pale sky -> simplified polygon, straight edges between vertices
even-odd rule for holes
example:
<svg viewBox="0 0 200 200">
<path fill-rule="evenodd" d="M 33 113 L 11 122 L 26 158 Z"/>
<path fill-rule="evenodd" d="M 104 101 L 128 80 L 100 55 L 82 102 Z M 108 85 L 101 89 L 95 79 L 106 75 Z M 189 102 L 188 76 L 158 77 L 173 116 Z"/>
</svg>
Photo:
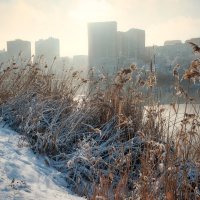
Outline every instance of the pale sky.
<svg viewBox="0 0 200 200">
<path fill-rule="evenodd" d="M 146 45 L 154 45 L 152 44 L 162 45 L 165 40 L 178 39 L 183 41 L 195 37 L 200 37 L 200 0 L 0 0 L 0 49 L 6 48 L 6 41 L 10 40 L 19 39 L 28 40 L 32 42 L 32 47 L 34 47 L 34 42 L 39 39 L 45 39 L 51 36 L 60 39 L 60 50 L 61 56 L 70 56 L 80 54 L 87 54 L 87 23 L 97 21 L 117 21 L 119 31 L 126 31 L 131 28 L 135 28 L 144 29 L 146 32 Z"/>
</svg>

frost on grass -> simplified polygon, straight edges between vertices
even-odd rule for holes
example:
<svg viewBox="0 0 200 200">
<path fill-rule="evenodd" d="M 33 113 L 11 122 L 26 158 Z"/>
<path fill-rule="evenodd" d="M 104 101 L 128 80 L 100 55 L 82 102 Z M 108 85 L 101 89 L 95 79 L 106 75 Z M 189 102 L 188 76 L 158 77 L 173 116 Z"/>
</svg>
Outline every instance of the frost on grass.
<svg viewBox="0 0 200 200">
<path fill-rule="evenodd" d="M 37 199 L 41 200 L 50 199 L 69 200 L 82 199 L 77 197 L 70 194 L 66 187 L 65 181 L 61 174 L 57 171 L 47 166 L 43 158 L 34 154 L 28 147 L 20 147 L 18 142 L 19 140 L 19 135 L 7 128 L 2 128 L 1 126 L 0 131 L 0 199 L 12 200 L 15 199 L 26 200 Z"/>
<path fill-rule="evenodd" d="M 199 196 L 200 182 L 199 169 L 199 146 L 200 142 L 199 131 L 199 111 L 195 110 L 195 116 L 185 112 L 181 120 L 177 117 L 179 104 L 172 102 L 172 106 L 175 111 L 175 118 L 169 123 L 163 116 L 163 110 L 155 100 L 152 91 L 157 83 L 155 74 L 151 69 L 148 75 L 142 75 L 142 72 L 133 65 L 126 69 L 120 70 L 114 79 L 105 76 L 87 80 L 81 78 L 79 72 L 70 72 L 62 80 L 58 81 L 50 74 L 42 73 L 34 64 L 17 73 L 13 73 L 14 68 L 10 67 L 0 75 L 0 106 L 2 119 L 13 129 L 22 134 L 20 146 L 28 145 L 35 152 L 44 156 L 46 164 L 57 169 L 62 174 L 56 174 L 55 177 L 63 176 L 67 186 L 76 193 L 91 199 L 124 199 L 129 197 L 133 199 L 193 199 Z M 174 71 L 176 97 L 178 102 L 180 96 L 185 99 L 187 105 L 194 105 L 186 91 L 182 88 L 180 83 L 183 78 L 179 78 L 178 71 Z M 13 189 L 30 191 L 33 186 L 17 177 L 11 177 L 10 182 Z M 76 94 L 87 81 L 90 85 L 88 93 L 81 101 L 76 101 Z M 182 124 L 177 130 L 175 126 L 178 121 Z M 186 129 L 186 123 L 191 123 L 190 130 Z M 173 134 L 168 134 L 171 129 Z M 18 180 L 19 186 L 15 185 Z"/>
</svg>

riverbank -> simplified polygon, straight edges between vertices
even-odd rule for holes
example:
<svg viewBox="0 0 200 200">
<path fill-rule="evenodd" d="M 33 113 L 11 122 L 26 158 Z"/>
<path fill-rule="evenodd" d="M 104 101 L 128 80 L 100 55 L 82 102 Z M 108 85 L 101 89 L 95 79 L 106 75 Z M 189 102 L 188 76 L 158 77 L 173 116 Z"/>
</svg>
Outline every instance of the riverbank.
<svg viewBox="0 0 200 200">
<path fill-rule="evenodd" d="M 83 198 L 78 197 L 71 194 L 67 189 L 67 184 L 64 177 L 61 173 L 49 166 L 48 158 L 34 154 L 29 147 L 21 143 L 23 142 L 18 134 L 7 127 L 6 128 L 1 125 L 0 128 L 0 200 L 32 200 L 36 199 L 41 200 L 83 200 Z"/>
</svg>

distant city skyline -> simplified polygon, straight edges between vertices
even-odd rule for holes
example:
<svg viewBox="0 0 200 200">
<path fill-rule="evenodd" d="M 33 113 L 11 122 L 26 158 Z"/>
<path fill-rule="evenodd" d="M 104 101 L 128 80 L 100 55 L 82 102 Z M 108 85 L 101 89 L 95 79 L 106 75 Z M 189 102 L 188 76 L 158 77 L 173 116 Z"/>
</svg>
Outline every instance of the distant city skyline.
<svg viewBox="0 0 200 200">
<path fill-rule="evenodd" d="M 60 55 L 60 42 L 59 38 L 49 37 L 45 39 L 40 39 L 34 42 L 34 44 L 21 38 L 9 41 L 6 41 L 6 48 L 0 50 L 0 58 L 6 59 L 18 57 L 19 53 L 22 53 L 22 55 L 29 59 L 33 54 L 36 59 L 42 55 L 49 61 L 52 62 L 53 57 L 64 59 L 77 59 L 76 64 L 82 61 L 86 64 L 85 56 L 89 56 L 89 61 L 89 65 L 97 65 L 96 61 L 96 58 L 101 59 L 106 57 L 110 59 L 110 56 L 114 58 L 121 59 L 122 57 L 127 58 L 141 59 L 140 58 L 145 55 L 144 51 L 156 47 L 173 46 L 177 44 L 182 44 L 192 42 L 200 46 L 200 37 L 194 38 L 189 38 L 185 41 L 177 40 L 166 40 L 163 45 L 157 45 L 145 46 L 145 42 L 146 38 L 145 34 L 145 30 L 138 29 L 132 28 L 125 32 L 119 31 L 117 29 L 117 22 L 113 21 L 108 21 L 104 22 L 94 22 L 88 24 L 88 47 L 89 51 L 85 54 L 77 54 L 70 56 L 66 55 L 64 56 Z M 113 46 L 108 54 L 109 45 Z M 94 63 L 90 59 L 95 59 Z M 89 28 L 92 24 L 93 28 Z M 111 28 L 111 32 L 108 30 Z M 34 46 L 34 51 L 32 50 Z M 112 29 L 111 27 L 114 25 Z"/>
<path fill-rule="evenodd" d="M 94 67 L 99 69 L 103 67 L 103 68 L 107 69 L 107 73 L 112 73 L 116 68 L 126 66 L 143 59 L 145 55 L 145 32 L 144 30 L 132 28 L 125 32 L 119 31 L 118 30 L 117 22 L 113 21 L 109 21 L 107 22 L 94 22 L 88 24 L 88 61 L 89 67 Z"/>
<path fill-rule="evenodd" d="M 58 60 L 60 57 L 60 43 L 59 39 L 50 37 L 52 38 L 50 38 L 43 40 L 39 40 L 35 42 L 35 59 L 38 59 L 42 54 L 46 60 L 48 66 L 49 65 L 50 65 L 55 56 Z"/>
<path fill-rule="evenodd" d="M 87 54 L 88 50 L 87 45 L 87 23 L 91 22 L 106 21 L 118 21 L 119 31 L 126 31 L 132 27 L 142 29 L 146 31 L 146 46 L 153 45 L 163 45 L 166 40 L 178 39 L 184 41 L 190 38 L 199 37 L 200 33 L 199 29 L 200 25 L 200 14 L 199 10 L 200 4 L 200 0 L 162 0 L 145 0 L 141 1 L 137 0 L 126 0 L 126 3 L 122 0 L 76 0 L 72 1 L 68 0 L 43 0 L 0 0 L 0 10 L 1 14 L 0 23 L 1 23 L 0 30 L 1 34 L 0 39 L 0 49 L 6 48 L 6 41 L 18 39 L 23 39 L 31 42 L 32 44 L 39 39 L 45 39 L 51 37 L 60 38 L 60 51 L 61 56 L 69 56 Z M 33 44 L 32 46 L 32 53 L 34 51 Z"/>
<path fill-rule="evenodd" d="M 31 49 L 32 55 L 35 55 L 35 42 L 37 42 L 39 40 L 45 40 L 49 38 L 55 38 L 52 36 L 50 36 L 46 38 L 39 38 L 35 41 L 32 41 L 26 40 L 23 38 L 14 38 L 10 40 L 6 41 L 5 42 L 5 46 L 4 46 L 0 48 L 0 51 L 4 50 L 7 51 L 7 43 L 8 41 L 23 40 L 31 42 Z M 171 41 L 178 40 L 183 43 L 188 42 L 186 41 L 194 38 L 199 38 L 200 36 L 200 32 L 199 35 L 195 37 L 186 38 L 183 40 L 182 40 L 179 38 L 173 38 L 169 40 L 165 40 L 160 44 L 155 44 L 147 45 L 146 43 L 146 47 L 151 46 L 164 46 L 166 42 Z M 63 45 L 61 41 L 60 43 L 60 55 L 61 57 L 65 57 L 67 56 L 73 58 L 73 56 L 80 55 L 88 55 L 88 43 L 87 43 L 86 47 L 87 45 L 87 52 L 83 53 L 71 54 L 64 54 L 64 53 L 62 54 L 63 50 L 62 52 L 62 47 Z M 87 40 L 88 42 L 88 37 L 87 36 Z M 146 37 L 145 40 L 147 37 L 146 35 Z M 58 39 L 60 40 L 59 37 Z M 127 31 L 129 31 L 128 29 Z"/>
<path fill-rule="evenodd" d="M 9 56 L 17 55 L 21 52 L 20 47 L 23 44 L 19 44 L 22 42 L 22 43 L 26 42 L 29 43 L 30 49 L 30 50 L 26 47 L 28 50 L 28 52 L 23 52 L 24 55 L 24 53 L 31 56 L 34 55 L 34 57 L 37 57 L 41 55 L 45 55 L 45 57 L 51 58 L 51 59 L 56 56 L 58 58 L 63 58 L 67 57 L 72 59 L 75 57 L 80 57 L 89 56 L 88 52 L 84 54 L 65 55 L 60 55 L 60 42 L 59 38 L 49 37 L 47 38 L 38 40 L 33 43 L 29 41 L 27 41 L 22 38 L 14 39 L 15 40 L 6 41 L 6 46 L 7 48 L 0 49 L 0 53 L 2 57 L 2 53 L 8 53 Z M 162 46 L 178 44 L 183 44 L 188 42 L 192 42 L 200 46 L 200 35 L 199 37 L 193 38 L 187 38 L 187 39 L 183 41 L 178 39 L 177 41 L 176 39 L 168 40 L 164 41 L 162 45 L 149 45 L 143 46 L 147 49 L 148 48 L 153 48 L 153 46 L 158 46 L 162 47 Z M 125 32 L 120 31 L 116 32 L 118 37 L 122 34 L 126 34 L 133 30 L 133 32 L 136 30 L 145 32 L 145 30 L 144 30 L 132 28 Z M 13 42 L 14 46 L 13 53 L 9 50 L 9 44 Z M 121 44 L 119 44 L 114 48 L 118 48 L 118 55 L 116 56 L 120 56 L 120 52 Z M 132 42 L 133 46 L 130 46 L 133 51 L 135 49 L 134 45 L 139 45 L 137 43 L 136 41 Z M 41 48 L 37 49 L 36 47 L 38 43 L 45 44 L 43 45 L 42 46 L 42 50 Z M 87 24 L 97 24 L 102 23 L 102 22 L 95 22 Z M 107 22 L 103 22 L 103 23 L 103 24 L 110 23 L 108 20 Z M 146 37 L 145 35 L 144 38 L 144 42 L 145 44 Z M 136 35 L 136 40 L 139 39 Z M 138 46 L 137 46 L 135 50 L 137 51 Z M 90 49 L 89 46 L 89 42 L 88 45 L 88 49 Z M 126 41 L 129 43 L 130 41 L 131 40 Z M 50 53 L 47 52 L 50 50 Z M 54 43 L 55 40 L 55 44 L 51 44 Z M 103 41 L 99 41 L 100 43 Z M 94 47 L 92 48 L 95 48 L 95 44 Z M 132 43 L 128 44 L 131 45 L 131 44 Z M 24 49 L 23 46 L 22 49 Z"/>
</svg>

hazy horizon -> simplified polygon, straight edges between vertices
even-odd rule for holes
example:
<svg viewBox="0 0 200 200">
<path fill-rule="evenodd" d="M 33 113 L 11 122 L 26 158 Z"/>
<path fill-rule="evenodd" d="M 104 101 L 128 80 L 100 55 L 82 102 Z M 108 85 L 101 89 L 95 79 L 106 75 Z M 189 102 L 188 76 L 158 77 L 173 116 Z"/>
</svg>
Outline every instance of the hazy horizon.
<svg viewBox="0 0 200 200">
<path fill-rule="evenodd" d="M 54 37 L 60 39 L 60 56 L 71 56 L 81 54 L 87 54 L 87 23 L 91 22 L 106 21 L 116 21 L 118 24 L 118 31 L 126 31 L 132 28 L 138 28 L 146 31 L 146 45 L 163 45 L 164 41 L 169 40 L 174 40 L 178 39 L 184 41 L 191 38 L 200 37 L 200 14 L 199 10 L 200 4 L 200 0 L 162 0 L 145 0 L 141 1 L 135 0 L 126 0 L 126 4 L 121 0 L 76 0 L 72 1 L 66 0 L 9 0 L 0 0 L 0 9 L 1 15 L 0 22 L 1 24 L 0 29 L 1 35 L 0 46 L 0 50 L 6 48 L 6 41 L 11 40 L 20 39 L 27 40 L 32 42 L 32 50 L 34 50 L 34 42 L 40 39 L 45 39 L 49 37 Z"/>
</svg>

